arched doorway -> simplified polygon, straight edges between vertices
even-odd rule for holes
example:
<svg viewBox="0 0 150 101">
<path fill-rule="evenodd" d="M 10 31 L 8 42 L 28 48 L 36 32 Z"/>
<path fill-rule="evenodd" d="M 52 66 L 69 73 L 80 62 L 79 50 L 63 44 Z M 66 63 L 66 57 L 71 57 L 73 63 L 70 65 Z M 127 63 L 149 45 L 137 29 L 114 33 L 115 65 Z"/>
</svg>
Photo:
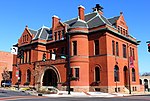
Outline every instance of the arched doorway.
<svg viewBox="0 0 150 101">
<path fill-rule="evenodd" d="M 128 84 L 128 70 L 126 66 L 124 66 L 124 71 L 123 69 L 124 73 L 124 84 L 127 88 Z"/>
<path fill-rule="evenodd" d="M 52 86 L 57 87 L 57 84 L 58 80 L 56 72 L 52 69 L 47 69 L 44 74 L 43 78 L 43 82 L 42 86 Z"/>
<path fill-rule="evenodd" d="M 144 86 L 146 92 L 148 89 L 148 80 L 146 79 L 144 79 Z"/>
</svg>

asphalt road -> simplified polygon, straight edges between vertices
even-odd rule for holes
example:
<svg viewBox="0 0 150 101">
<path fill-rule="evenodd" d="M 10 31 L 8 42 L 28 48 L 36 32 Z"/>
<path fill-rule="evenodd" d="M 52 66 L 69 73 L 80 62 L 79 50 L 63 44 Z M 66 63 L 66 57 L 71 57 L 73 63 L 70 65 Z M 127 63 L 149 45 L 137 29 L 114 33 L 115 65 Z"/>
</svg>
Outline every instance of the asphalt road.
<svg viewBox="0 0 150 101">
<path fill-rule="evenodd" d="M 0 89 L 0 101 L 11 101 L 9 100 L 14 101 L 150 101 L 150 95 L 138 96 L 122 97 L 112 97 L 108 98 L 94 97 L 61 97 L 55 98 L 57 97 L 52 97 L 36 96 L 32 96 L 24 92 L 15 91 L 3 90 Z"/>
<path fill-rule="evenodd" d="M 10 98 L 1 99 L 0 101 L 2 100 L 5 101 L 3 100 L 7 101 L 11 100 L 12 101 L 150 101 L 150 98 L 148 97 L 136 98 L 138 97 L 134 98 L 136 97 L 128 97 L 114 98 L 106 98 L 94 97 L 88 98 L 90 97 L 84 98 L 75 98 L 71 97 L 65 98 L 53 98 L 39 97 L 35 97 L 31 98 L 27 97 L 24 97 L 20 98 L 22 97 L 19 98 L 15 97 L 17 98 L 12 98 L 8 99 Z"/>
</svg>

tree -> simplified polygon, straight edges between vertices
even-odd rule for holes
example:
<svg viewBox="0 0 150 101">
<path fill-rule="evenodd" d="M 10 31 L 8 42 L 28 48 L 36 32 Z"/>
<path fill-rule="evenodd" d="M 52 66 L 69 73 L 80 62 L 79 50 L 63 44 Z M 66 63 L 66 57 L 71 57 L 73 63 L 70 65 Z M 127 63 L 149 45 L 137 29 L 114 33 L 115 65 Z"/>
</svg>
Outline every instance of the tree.
<svg viewBox="0 0 150 101">
<path fill-rule="evenodd" d="M 8 70 L 7 71 L 7 67 L 5 67 L 3 71 L 2 76 L 3 80 L 10 80 L 10 74 Z"/>
</svg>

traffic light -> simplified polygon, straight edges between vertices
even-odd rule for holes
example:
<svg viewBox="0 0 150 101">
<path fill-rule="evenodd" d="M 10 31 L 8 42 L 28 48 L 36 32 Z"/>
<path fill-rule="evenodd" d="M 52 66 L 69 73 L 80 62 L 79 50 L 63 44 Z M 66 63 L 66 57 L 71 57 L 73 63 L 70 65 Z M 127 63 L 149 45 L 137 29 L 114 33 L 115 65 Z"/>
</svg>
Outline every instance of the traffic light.
<svg viewBox="0 0 150 101">
<path fill-rule="evenodd" d="M 46 54 L 44 52 L 42 60 L 43 61 L 45 62 L 46 60 Z"/>
<path fill-rule="evenodd" d="M 148 45 L 148 52 L 150 52 L 150 42 Z"/>
</svg>

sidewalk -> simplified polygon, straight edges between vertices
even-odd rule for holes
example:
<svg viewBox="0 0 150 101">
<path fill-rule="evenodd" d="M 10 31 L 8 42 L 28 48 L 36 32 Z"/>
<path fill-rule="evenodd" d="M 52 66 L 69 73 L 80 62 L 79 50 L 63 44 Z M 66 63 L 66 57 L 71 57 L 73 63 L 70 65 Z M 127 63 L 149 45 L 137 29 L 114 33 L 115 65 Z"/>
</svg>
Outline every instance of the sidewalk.
<svg viewBox="0 0 150 101">
<path fill-rule="evenodd" d="M 11 88 L 5 89 L 6 88 L 1 88 L 1 90 L 5 90 L 3 89 L 7 90 L 11 90 L 19 92 L 23 92 L 31 95 L 39 96 L 54 97 L 119 97 L 132 96 L 136 96 L 149 94 L 150 96 L 150 92 L 142 92 L 136 93 L 138 92 L 132 92 L 132 94 L 128 94 L 118 93 L 113 93 L 109 94 L 111 93 L 96 92 L 70 92 L 70 94 L 68 94 L 68 91 L 60 91 L 56 94 L 42 94 L 35 91 L 23 91 L 15 89 L 9 89 Z"/>
<path fill-rule="evenodd" d="M 36 93 L 32 94 L 38 96 L 38 95 L 42 96 L 51 97 L 119 97 L 128 96 L 132 96 L 128 94 L 113 93 L 113 94 L 98 92 L 70 92 L 70 93 L 69 95 L 67 91 L 61 91 L 57 94 L 42 94 L 42 95 L 37 93 L 35 94 Z"/>
<path fill-rule="evenodd" d="M 57 94 L 43 94 L 40 96 L 53 97 L 122 97 L 133 96 L 137 96 L 150 94 L 150 92 L 136 93 L 129 94 L 115 93 L 110 94 L 110 93 L 96 92 L 70 92 L 69 96 L 67 91 L 59 91 L 59 93 Z M 31 94 L 34 95 L 39 96 L 38 93 L 33 93 L 35 94 Z"/>
</svg>

